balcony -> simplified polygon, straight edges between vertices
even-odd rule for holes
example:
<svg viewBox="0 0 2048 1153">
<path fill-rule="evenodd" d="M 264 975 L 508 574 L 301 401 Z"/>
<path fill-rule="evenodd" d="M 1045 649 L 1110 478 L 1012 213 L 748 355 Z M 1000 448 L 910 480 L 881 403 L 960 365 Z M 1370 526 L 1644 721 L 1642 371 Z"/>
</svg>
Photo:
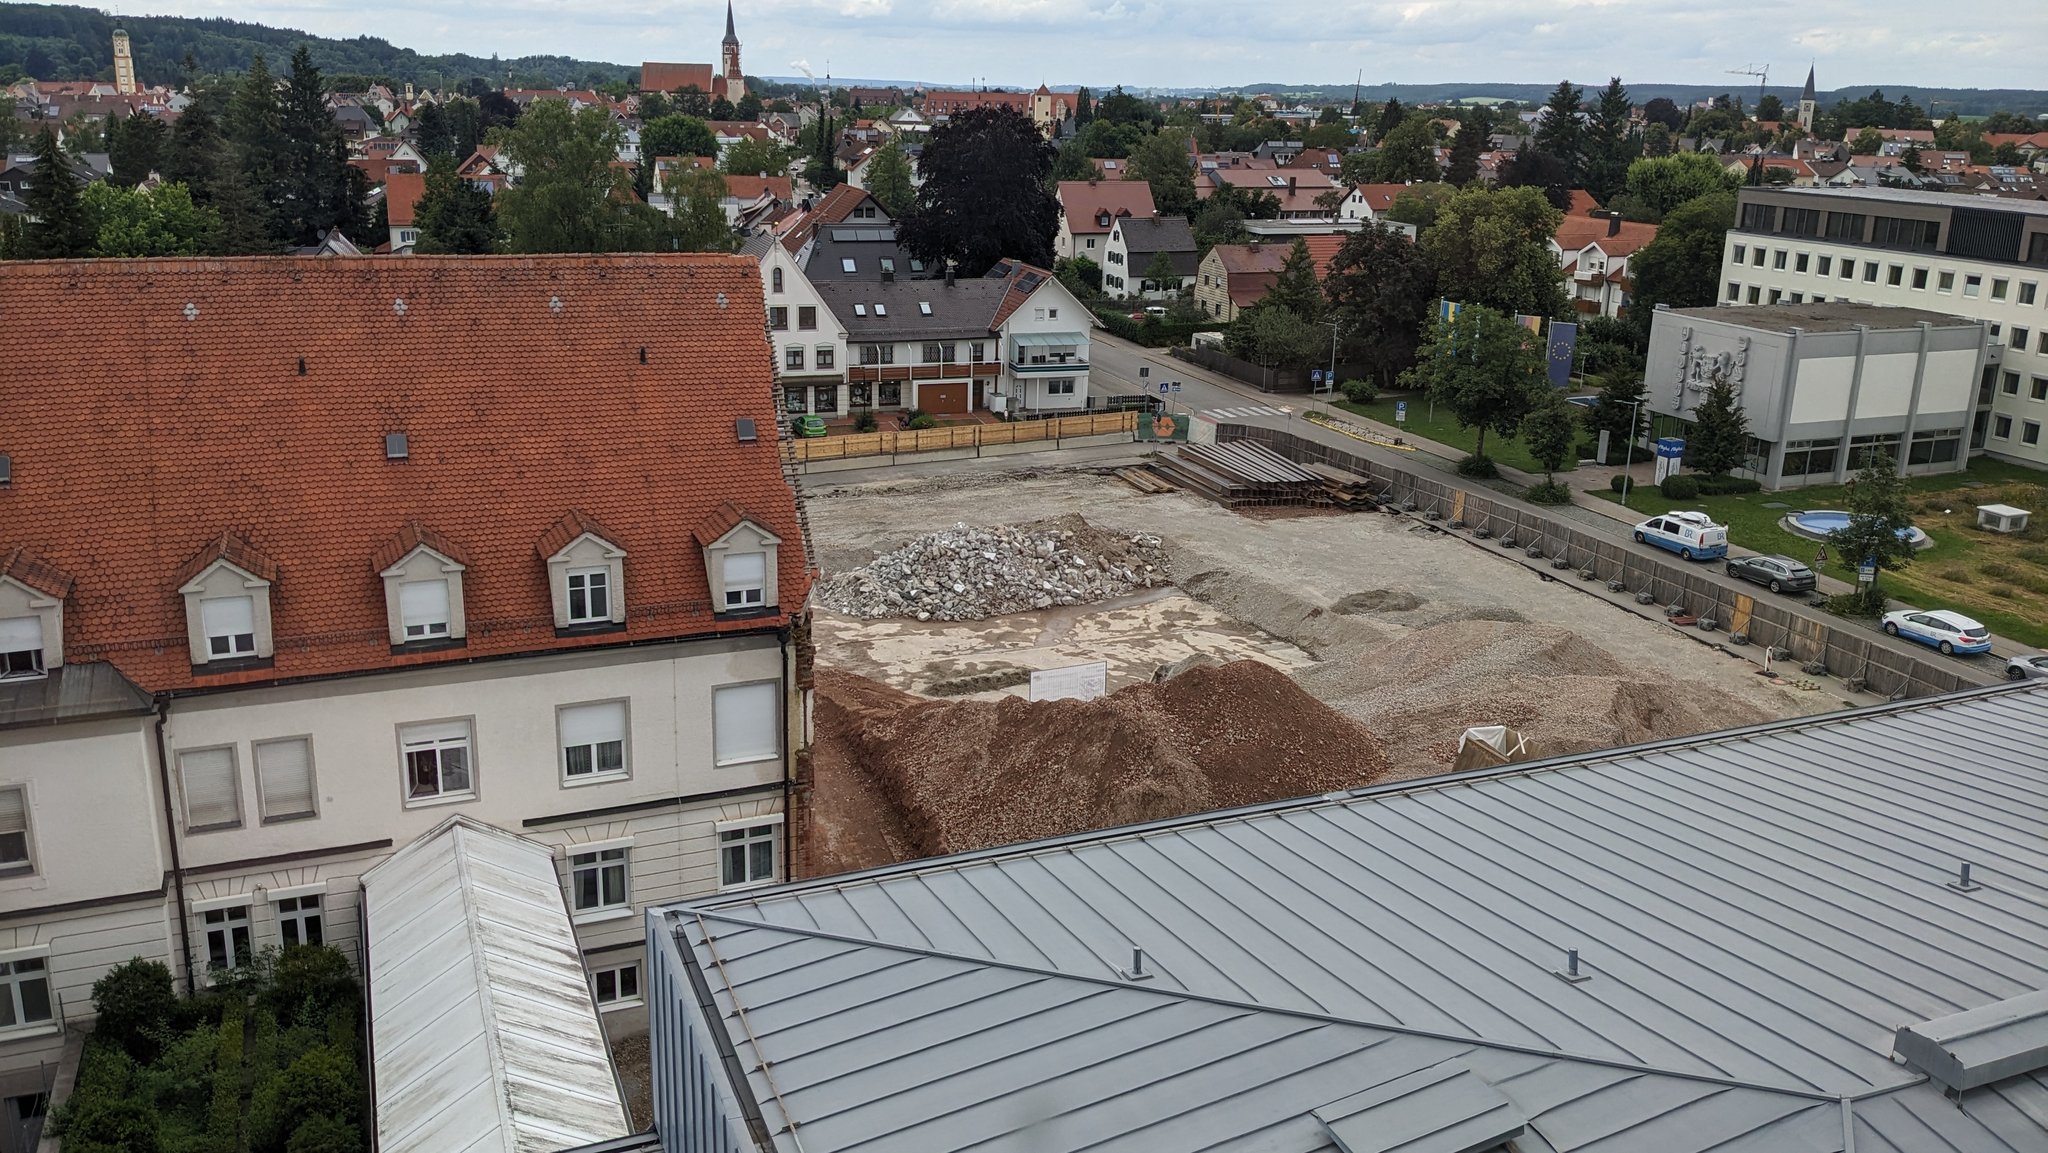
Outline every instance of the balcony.
<svg viewBox="0 0 2048 1153">
<path fill-rule="evenodd" d="M 1013 349 L 1007 364 L 1012 372 L 1026 375 L 1049 374 L 1069 374 L 1087 370 L 1086 335 L 1078 333 L 1025 333 L 1012 338 Z"/>
</svg>

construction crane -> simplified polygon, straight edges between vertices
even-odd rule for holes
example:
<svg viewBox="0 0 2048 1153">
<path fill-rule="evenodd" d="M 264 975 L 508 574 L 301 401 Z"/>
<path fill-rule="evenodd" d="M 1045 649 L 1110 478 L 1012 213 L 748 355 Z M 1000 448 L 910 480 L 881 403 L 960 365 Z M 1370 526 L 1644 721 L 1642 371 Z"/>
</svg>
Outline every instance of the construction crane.
<svg viewBox="0 0 2048 1153">
<path fill-rule="evenodd" d="M 1760 67 L 1751 65 L 1741 69 L 1735 69 L 1725 70 L 1730 74 L 1736 74 L 1757 77 L 1759 84 L 1759 107 L 1766 92 L 1768 73 L 1768 64 Z"/>
</svg>

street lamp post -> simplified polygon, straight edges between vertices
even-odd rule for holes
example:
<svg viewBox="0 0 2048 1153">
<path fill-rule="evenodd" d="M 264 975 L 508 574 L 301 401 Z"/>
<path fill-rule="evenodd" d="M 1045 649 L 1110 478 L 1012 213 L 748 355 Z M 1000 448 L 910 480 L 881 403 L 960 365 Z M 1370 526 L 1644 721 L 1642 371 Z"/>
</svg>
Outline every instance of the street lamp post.
<svg viewBox="0 0 2048 1153">
<path fill-rule="evenodd" d="M 1636 434 L 1638 410 L 1641 402 L 1640 398 L 1631 403 L 1631 416 L 1629 428 L 1630 436 L 1625 440 L 1624 447 L 1623 482 L 1620 492 L 1620 503 L 1624 508 L 1628 507 L 1628 497 L 1632 476 L 1633 452 L 1637 438 Z"/>
</svg>

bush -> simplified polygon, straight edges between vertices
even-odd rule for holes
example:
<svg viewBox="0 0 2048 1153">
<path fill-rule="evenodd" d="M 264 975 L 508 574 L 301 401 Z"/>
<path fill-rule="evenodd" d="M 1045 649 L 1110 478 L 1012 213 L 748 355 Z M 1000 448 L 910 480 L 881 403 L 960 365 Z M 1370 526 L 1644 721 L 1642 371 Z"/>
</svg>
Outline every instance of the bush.
<svg viewBox="0 0 2048 1153">
<path fill-rule="evenodd" d="M 1616 493 L 1621 493 L 1626 487 L 1631 487 L 1629 479 L 1623 474 L 1617 473 L 1610 478 L 1610 490 Z"/>
<path fill-rule="evenodd" d="M 82 1099 L 76 1095 L 52 1120 L 51 1133 L 61 1136 L 64 1153 L 161 1153 L 160 1116 L 148 1102 L 131 1097 L 95 1096 Z"/>
<path fill-rule="evenodd" d="M 361 1153 L 364 1144 L 358 1129 L 334 1118 L 325 1116 L 316 1116 L 309 1119 L 294 1130 L 286 1146 L 286 1153 Z"/>
<path fill-rule="evenodd" d="M 1498 476 L 1498 469 L 1495 463 L 1490 457 L 1474 454 L 1461 459 L 1456 466 L 1457 475 L 1474 478 L 1493 478 Z"/>
<path fill-rule="evenodd" d="M 1572 497 L 1572 489 L 1562 482 L 1550 481 L 1536 484 L 1528 488 L 1523 494 L 1524 498 L 1531 503 L 1542 505 L 1557 505 L 1570 504 Z"/>
<path fill-rule="evenodd" d="M 239 1148 L 245 1010 L 240 1002 L 230 1002 L 217 1030 L 211 1106 L 208 1117 L 208 1140 L 210 1148 L 222 1150 Z"/>
<path fill-rule="evenodd" d="M 94 1033 L 104 1041 L 118 1046 L 137 1062 L 146 1063 L 155 1059 L 161 1048 L 157 1036 L 174 1018 L 178 1004 L 170 970 L 160 962 L 137 958 L 112 968 L 94 984 L 92 996 L 99 1015 Z"/>
<path fill-rule="evenodd" d="M 1664 497 L 1671 500 L 1689 500 L 1697 497 L 1700 493 L 1700 486 L 1697 479 L 1689 475 L 1675 474 L 1664 480 L 1659 487 Z"/>
<path fill-rule="evenodd" d="M 250 1109 L 251 1150 L 255 1153 L 275 1153 L 286 1148 L 288 1135 L 317 1115 L 327 1117 L 349 1126 L 357 1124 L 360 1102 L 354 1061 L 329 1047 L 318 1046 L 303 1054 L 281 1073 L 255 1088 Z"/>
<path fill-rule="evenodd" d="M 1882 616 L 1886 609 L 1886 597 L 1877 586 L 1873 585 L 1857 591 L 1830 596 L 1826 607 L 1828 612 L 1836 615 L 1858 618 L 1874 618 Z"/>
<path fill-rule="evenodd" d="M 275 1014 L 280 1024 L 323 1025 L 332 1007 L 347 1006 L 353 1013 L 356 999 L 356 984 L 348 959 L 337 950 L 323 946 L 295 946 L 284 949 L 273 965 L 272 985 L 261 994 L 261 1004 Z"/>
<path fill-rule="evenodd" d="M 1346 400 L 1356 405 L 1369 405 L 1378 397 L 1378 388 L 1373 382 L 1359 379 L 1342 381 L 1339 388 Z"/>
<path fill-rule="evenodd" d="M 862 411 L 856 419 L 855 424 L 855 431 L 861 433 L 871 433 L 878 430 L 878 419 L 872 411 Z"/>
<path fill-rule="evenodd" d="M 1761 484 L 1758 480 L 1723 475 L 1695 477 L 1700 495 L 1724 495 L 1750 493 L 1761 491 Z"/>
<path fill-rule="evenodd" d="M 938 423 L 935 417 L 926 413 L 918 413 L 909 419 L 907 426 L 910 430 L 923 430 L 937 427 Z"/>
</svg>

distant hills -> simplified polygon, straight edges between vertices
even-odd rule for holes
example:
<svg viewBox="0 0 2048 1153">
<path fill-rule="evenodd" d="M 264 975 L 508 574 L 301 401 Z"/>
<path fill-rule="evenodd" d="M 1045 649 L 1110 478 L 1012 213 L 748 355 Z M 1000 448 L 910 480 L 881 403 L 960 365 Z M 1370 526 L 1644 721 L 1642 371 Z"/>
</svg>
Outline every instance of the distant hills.
<svg viewBox="0 0 2048 1153">
<path fill-rule="evenodd" d="M 1860 84 L 1816 91 L 1821 107 L 1866 96 L 1874 89 L 1881 89 L 1890 100 L 1909 94 L 1915 104 L 1934 117 L 1985 115 L 2000 110 L 2036 115 L 2048 113 L 2048 91 L 2037 90 L 1940 88 L 1909 84 Z M 1439 102 L 1476 98 L 1508 99 L 1527 104 L 1544 102 L 1556 84 L 1458 83 L 1365 85 L 1358 89 L 1360 99 L 1375 103 L 1394 97 L 1404 103 Z M 1760 95 L 1757 86 L 1742 77 L 1729 77 L 1730 83 L 1709 85 L 1657 83 L 1631 83 L 1625 75 L 1622 80 L 1636 104 L 1662 96 L 1683 106 L 1726 93 L 1753 109 Z M 1239 93 L 1267 92 L 1292 95 L 1307 103 L 1347 103 L 1354 92 L 1351 84 L 1304 85 L 1296 81 L 1232 86 L 1224 91 Z M 1803 85 L 1771 85 L 1765 90 L 1780 97 L 1788 109 L 1796 107 Z M 1605 78 L 1573 80 L 1591 93 L 1606 84 Z"/>
<path fill-rule="evenodd" d="M 112 79 L 111 34 L 117 27 L 128 31 L 140 81 L 146 85 L 180 83 L 188 54 L 203 74 L 244 70 L 259 51 L 276 71 L 301 43 L 308 45 L 315 64 L 328 76 L 354 74 L 435 88 L 454 86 L 474 77 L 495 85 L 591 87 L 616 80 L 637 80 L 639 67 L 580 60 L 562 56 L 482 57 L 465 54 L 425 55 L 370 36 L 339 40 L 242 21 L 160 16 L 112 16 L 94 9 L 65 5 L 0 3 L 0 70 L 10 65 L 38 79 Z"/>
</svg>

